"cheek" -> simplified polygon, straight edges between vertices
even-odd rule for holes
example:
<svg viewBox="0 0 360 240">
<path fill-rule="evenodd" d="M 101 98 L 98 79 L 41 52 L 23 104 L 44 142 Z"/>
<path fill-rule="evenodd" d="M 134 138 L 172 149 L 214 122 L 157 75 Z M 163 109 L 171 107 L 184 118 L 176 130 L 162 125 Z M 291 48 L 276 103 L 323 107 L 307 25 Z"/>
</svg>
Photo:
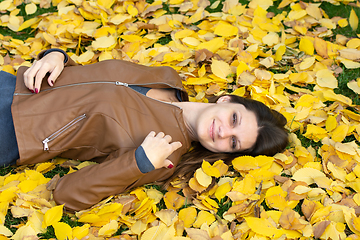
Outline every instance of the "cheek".
<svg viewBox="0 0 360 240">
<path fill-rule="evenodd" d="M 215 146 L 214 147 L 216 148 L 217 152 L 227 152 L 229 148 L 228 140 L 224 139 L 220 140 L 217 141 Z"/>
</svg>

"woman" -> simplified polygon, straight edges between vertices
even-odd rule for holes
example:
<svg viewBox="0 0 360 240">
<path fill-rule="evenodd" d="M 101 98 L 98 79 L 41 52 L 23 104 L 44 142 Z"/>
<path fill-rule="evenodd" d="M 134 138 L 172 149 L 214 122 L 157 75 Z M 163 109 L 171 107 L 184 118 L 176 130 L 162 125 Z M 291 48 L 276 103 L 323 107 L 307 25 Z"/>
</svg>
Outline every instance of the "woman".
<svg viewBox="0 0 360 240">
<path fill-rule="evenodd" d="M 222 96 L 214 103 L 209 104 L 188 102 L 178 74 L 171 67 L 147 67 L 124 61 L 110 60 L 84 66 L 77 66 L 62 50 L 52 49 L 41 53 L 31 68 L 20 67 L 18 71 L 15 90 L 13 90 L 14 81 L 7 76 L 0 76 L 1 84 L 10 84 L 8 91 L 13 93 L 12 105 L 7 93 L 7 108 L 0 111 L 9 113 L 9 102 L 13 116 L 3 120 L 13 132 L 11 137 L 5 138 L 13 141 L 2 145 L 1 156 L 12 150 L 11 157 L 2 164 L 12 164 L 16 158 L 18 164 L 31 164 L 45 161 L 57 156 L 74 159 L 100 162 L 60 178 L 53 193 L 55 201 L 71 210 L 81 210 L 89 207 L 106 197 L 150 182 L 170 180 L 177 165 L 176 172 L 188 177 L 204 158 L 218 160 L 220 156 L 225 161 L 241 154 L 274 154 L 287 146 L 287 135 L 283 127 L 286 121 L 282 115 L 269 109 L 261 103 L 232 96 Z M 198 142 L 202 145 L 197 147 L 188 154 L 192 142 Z M 182 164 L 178 164 L 183 154 Z M 194 153 L 199 148 L 203 149 Z"/>
</svg>

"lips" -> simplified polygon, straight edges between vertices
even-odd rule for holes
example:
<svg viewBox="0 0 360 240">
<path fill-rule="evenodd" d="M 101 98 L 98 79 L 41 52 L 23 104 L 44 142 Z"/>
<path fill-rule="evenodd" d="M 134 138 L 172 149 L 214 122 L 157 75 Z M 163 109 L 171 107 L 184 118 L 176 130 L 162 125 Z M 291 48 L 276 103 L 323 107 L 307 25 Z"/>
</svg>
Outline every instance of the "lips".
<svg viewBox="0 0 360 240">
<path fill-rule="evenodd" d="M 213 141 L 214 143 L 214 129 L 215 125 L 214 127 L 215 121 L 214 119 L 212 123 L 210 126 L 209 133 L 210 137 Z"/>
</svg>

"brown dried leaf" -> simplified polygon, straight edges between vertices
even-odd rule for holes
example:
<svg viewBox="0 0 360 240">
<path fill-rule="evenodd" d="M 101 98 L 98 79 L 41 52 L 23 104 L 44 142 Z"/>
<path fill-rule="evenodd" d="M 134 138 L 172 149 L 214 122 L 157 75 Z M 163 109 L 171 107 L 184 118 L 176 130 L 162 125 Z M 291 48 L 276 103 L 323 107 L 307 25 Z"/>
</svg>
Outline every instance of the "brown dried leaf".
<svg viewBox="0 0 360 240">
<path fill-rule="evenodd" d="M 284 228 L 290 230 L 300 230 L 307 226 L 299 221 L 300 215 L 293 210 L 288 207 L 286 207 L 283 211 L 283 212 L 279 220 L 280 225 Z"/>
<path fill-rule="evenodd" d="M 314 231 L 314 237 L 316 238 L 320 238 L 321 236 L 324 232 L 327 227 L 330 223 L 332 221 L 325 220 L 327 221 L 322 221 L 317 224 L 316 225 Z"/>
<path fill-rule="evenodd" d="M 237 84 L 240 85 L 247 86 L 252 84 L 256 79 L 256 77 L 249 72 L 247 71 L 243 71 L 245 72 L 241 73 L 237 81 Z"/>
<path fill-rule="evenodd" d="M 313 212 L 314 213 L 316 209 L 316 203 L 313 202 L 306 199 L 304 199 L 304 201 L 302 205 L 301 204 L 301 209 L 307 220 L 310 220 L 312 216 Z"/>
<path fill-rule="evenodd" d="M 201 49 L 197 51 L 195 51 L 195 62 L 197 63 L 207 60 L 205 61 L 209 61 L 214 55 L 212 52 L 206 49 Z"/>
<path fill-rule="evenodd" d="M 207 231 L 199 229 L 189 228 L 185 228 L 185 230 L 190 238 L 193 240 L 210 240 L 210 236 L 208 235 Z"/>
<path fill-rule="evenodd" d="M 56 185 L 60 178 L 60 176 L 61 175 L 57 174 L 46 184 L 46 189 L 50 191 L 54 190 L 55 189 Z"/>
</svg>

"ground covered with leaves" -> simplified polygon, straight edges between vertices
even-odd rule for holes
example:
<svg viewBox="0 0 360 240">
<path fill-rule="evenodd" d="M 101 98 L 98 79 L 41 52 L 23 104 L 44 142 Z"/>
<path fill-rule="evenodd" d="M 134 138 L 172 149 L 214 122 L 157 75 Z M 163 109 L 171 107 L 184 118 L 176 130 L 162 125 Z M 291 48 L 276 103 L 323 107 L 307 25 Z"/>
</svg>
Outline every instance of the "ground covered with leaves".
<svg viewBox="0 0 360 240">
<path fill-rule="evenodd" d="M 154 185 L 149 185 L 106 199 L 92 208 L 72 214 L 64 212 L 63 206 L 55 206 L 51 191 L 56 179 L 93 163 L 59 159 L 37 165 L 0 168 L 0 239 L 29 239 L 46 238 L 69 239 L 213 239 L 360 239 L 360 152 L 359 145 L 360 123 L 359 93 L 360 43 L 358 26 L 359 2 L 352 0 L 307 1 L 287 0 L 278 1 L 266 0 L 227 0 L 223 1 L 193 0 L 148 1 L 94 0 L 1 0 L 0 5 L 0 69 L 14 74 L 20 65 L 29 66 L 40 51 L 54 47 L 66 50 L 78 64 L 88 64 L 109 59 L 120 59 L 152 66 L 166 65 L 178 70 L 192 101 L 207 101 L 207 97 L 225 92 L 255 99 L 282 113 L 288 121 L 290 144 L 284 152 L 271 157 L 253 157 L 245 156 L 234 159 L 230 167 L 220 160 L 212 165 L 205 161 L 188 184 L 182 184 L 176 181 L 166 191 Z M 214 179 L 216 184 L 205 192 Z"/>
</svg>

